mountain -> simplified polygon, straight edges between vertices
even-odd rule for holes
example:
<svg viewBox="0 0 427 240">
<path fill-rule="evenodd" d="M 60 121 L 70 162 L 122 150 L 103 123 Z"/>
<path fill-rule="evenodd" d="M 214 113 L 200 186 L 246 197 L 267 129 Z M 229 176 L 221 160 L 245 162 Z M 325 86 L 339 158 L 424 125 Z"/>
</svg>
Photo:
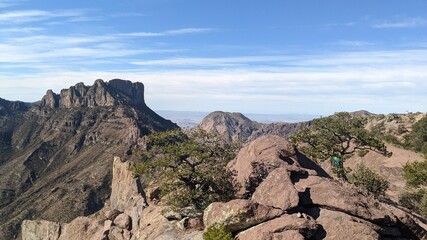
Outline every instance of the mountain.
<svg viewBox="0 0 427 240">
<path fill-rule="evenodd" d="M 141 137 L 151 132 L 177 128 L 176 124 L 159 116 L 144 103 L 144 84 L 118 79 L 114 79 L 107 82 L 98 79 L 91 87 L 80 83 L 63 90 L 58 94 L 49 89 L 39 103 L 34 106 L 21 102 L 12 102 L 0 98 L 0 235 L 5 239 L 12 239 L 17 235 L 22 220 L 37 218 L 61 222 L 68 222 L 79 215 L 88 215 L 102 208 L 110 193 L 112 158 L 115 155 L 131 154 L 131 147 L 139 143 Z"/>
<path fill-rule="evenodd" d="M 164 206 L 152 188 L 142 189 L 140 179 L 134 178 L 129 169 L 130 163 L 114 157 L 112 189 L 110 204 L 90 216 L 76 218 L 67 224 L 40 220 L 25 220 L 22 224 L 22 235 L 24 240 L 46 239 L 57 240 L 102 239 L 121 239 L 125 240 L 138 239 L 152 240 L 156 239 L 199 240 L 203 239 L 203 232 L 216 223 L 221 224 L 239 240 L 263 239 L 267 240 L 282 239 L 425 239 L 427 235 L 426 226 L 422 223 L 423 219 L 403 209 L 377 200 L 364 194 L 357 188 L 347 183 L 334 180 L 320 167 L 297 150 L 285 139 L 278 136 L 266 135 L 248 143 L 242 148 L 235 159 L 230 162 L 227 167 L 235 172 L 235 180 L 240 183 L 240 192 L 245 193 L 228 202 L 213 202 L 204 211 L 203 216 L 185 212 L 174 212 Z"/>
<path fill-rule="evenodd" d="M 309 126 L 311 122 L 289 123 L 259 123 L 251 120 L 242 114 L 240 113 L 233 113 L 217 111 L 207 115 L 197 127 L 206 131 L 214 131 L 224 136 L 229 140 L 237 140 L 245 142 L 252 140 L 260 136 L 271 134 L 282 136 L 287 138 L 300 129 L 305 126 Z"/>
</svg>

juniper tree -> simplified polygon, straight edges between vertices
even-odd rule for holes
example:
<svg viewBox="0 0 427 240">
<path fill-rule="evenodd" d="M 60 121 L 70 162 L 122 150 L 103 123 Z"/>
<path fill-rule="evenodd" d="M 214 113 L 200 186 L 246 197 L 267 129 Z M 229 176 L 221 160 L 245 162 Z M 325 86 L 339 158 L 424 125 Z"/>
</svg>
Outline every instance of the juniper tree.
<svg viewBox="0 0 427 240">
<path fill-rule="evenodd" d="M 340 112 L 331 116 L 315 119 L 312 122 L 311 126 L 303 128 L 296 134 L 290 140 L 304 153 L 309 157 L 318 162 L 330 160 L 332 164 L 332 158 L 338 159 L 342 162 L 333 165 L 333 170 L 340 177 L 345 178 L 345 169 L 343 165 L 344 160 L 358 151 L 374 151 L 382 154 L 386 156 L 391 156 L 391 152 L 387 151 L 385 144 L 373 134 L 365 129 L 366 118 L 360 116 L 356 116 L 346 112 Z"/>
<path fill-rule="evenodd" d="M 148 136 L 146 140 L 147 149 L 142 155 L 142 162 L 133 165 L 133 169 L 134 173 L 152 181 L 159 185 L 161 190 L 161 199 L 174 208 L 180 208 L 189 206 L 193 206 L 197 209 L 203 209 L 212 202 L 230 200 L 234 195 L 236 187 L 233 177 L 233 173 L 226 169 L 226 165 L 235 155 L 237 148 L 237 144 L 225 142 L 220 136 L 200 130 L 187 134 L 180 130 L 172 130 L 172 131 L 156 133 Z"/>
</svg>

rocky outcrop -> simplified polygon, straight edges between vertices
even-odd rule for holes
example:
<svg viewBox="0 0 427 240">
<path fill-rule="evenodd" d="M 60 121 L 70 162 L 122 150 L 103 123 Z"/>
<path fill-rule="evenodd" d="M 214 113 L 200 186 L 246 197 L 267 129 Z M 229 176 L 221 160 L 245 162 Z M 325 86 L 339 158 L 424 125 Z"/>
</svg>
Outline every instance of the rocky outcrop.
<svg viewBox="0 0 427 240">
<path fill-rule="evenodd" d="M 144 84 L 121 80 L 102 81 L 98 80 L 90 87 L 81 83 L 64 90 L 58 95 L 49 90 L 38 105 L 31 106 L 25 103 L 0 100 L 0 235 L 2 239 L 13 239 L 17 234 L 23 218 L 43 219 L 63 223 L 69 222 L 78 216 L 87 216 L 97 211 L 103 207 L 111 192 L 110 186 L 112 175 L 113 156 L 121 156 L 132 157 L 132 151 L 138 147 L 142 137 L 152 132 L 176 128 L 176 124 L 162 118 L 144 104 Z"/>
<path fill-rule="evenodd" d="M 288 237 L 299 239 L 421 239 L 427 238 L 427 231 L 416 217 L 407 212 L 373 198 L 352 185 L 332 179 L 322 169 L 292 147 L 288 141 L 277 136 L 262 136 L 243 147 L 235 159 L 229 163 L 228 167 L 235 172 L 236 181 L 241 183 L 242 188 L 239 196 L 246 199 L 234 200 L 223 203 L 213 203 L 204 211 L 204 222 L 206 226 L 216 223 L 220 223 L 230 230 L 240 239 L 282 239 Z M 247 223 L 252 217 L 239 217 L 238 213 L 245 213 L 249 202 L 266 211 L 279 210 L 283 212 L 278 216 L 260 221 L 251 221 Z"/>
<path fill-rule="evenodd" d="M 166 239 L 189 240 L 202 240 L 202 231 L 194 230 L 187 231 L 179 229 L 179 222 L 175 221 L 168 221 L 161 213 L 163 208 L 159 206 L 149 206 L 145 200 L 145 193 L 141 187 L 141 183 L 138 178 L 134 177 L 129 169 L 129 162 L 122 162 L 119 157 L 115 157 L 113 168 L 112 193 L 109 204 L 98 212 L 86 217 L 78 217 L 68 223 L 62 224 L 47 221 L 31 220 L 25 220 L 22 224 L 22 240 L 40 240 L 44 239 L 55 240 L 107 239 L 112 240 Z"/>
<path fill-rule="evenodd" d="M 242 114 L 240 113 L 233 113 L 217 111 L 211 113 L 204 118 L 197 128 L 210 132 L 211 131 L 216 132 L 223 136 L 228 140 L 235 140 L 244 142 L 253 140 L 261 136 L 271 134 L 278 135 L 284 137 L 288 137 L 303 127 L 309 125 L 309 122 L 295 123 L 275 123 L 265 124 L 256 122 L 251 120 Z"/>
<path fill-rule="evenodd" d="M 418 220 L 410 213 L 361 193 L 358 189 L 348 184 L 333 179 L 295 149 L 285 139 L 275 136 L 264 136 L 250 143 L 242 149 L 238 156 L 228 167 L 236 171 L 236 178 L 244 179 L 247 175 L 250 181 L 256 181 L 241 186 L 247 192 L 253 190 L 252 194 L 242 195 L 240 199 L 235 199 L 228 202 L 216 202 L 209 205 L 204 212 L 202 225 L 197 219 L 166 212 L 164 208 L 153 201 L 148 203 L 138 178 L 133 177 L 129 169 L 129 164 L 116 157 L 113 165 L 112 195 L 109 204 L 98 212 L 86 217 L 79 217 L 66 224 L 61 224 L 44 221 L 23 221 L 22 238 L 31 240 L 46 239 L 56 240 L 61 239 L 121 239 L 126 240 L 149 239 L 202 239 L 202 229 L 217 223 L 224 225 L 238 240 L 309 239 L 426 239 L 427 231 Z M 261 170 L 256 166 L 273 166 Z"/>
<path fill-rule="evenodd" d="M 43 106 L 51 108 L 58 108 L 59 106 L 59 95 L 54 93 L 52 90 L 48 90 L 45 95 L 42 99 L 40 103 L 41 106 Z"/>
<path fill-rule="evenodd" d="M 145 196 L 141 183 L 138 178 L 134 177 L 131 171 L 129 171 L 130 164 L 129 162 L 121 163 L 121 159 L 115 156 L 114 160 L 112 190 L 110 198 L 110 202 L 111 208 L 119 211 L 124 213 L 128 215 L 132 218 L 132 227 L 139 227 L 138 219 L 142 216 L 142 210 L 148 205 Z M 116 219 L 121 216 L 124 218 L 127 218 L 121 214 Z"/>
</svg>

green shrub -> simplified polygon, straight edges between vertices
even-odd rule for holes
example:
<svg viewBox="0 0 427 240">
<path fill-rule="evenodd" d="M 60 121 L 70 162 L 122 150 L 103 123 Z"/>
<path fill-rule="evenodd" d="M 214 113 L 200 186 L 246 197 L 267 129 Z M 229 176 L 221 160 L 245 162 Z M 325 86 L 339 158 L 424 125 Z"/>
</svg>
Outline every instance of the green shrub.
<svg viewBox="0 0 427 240">
<path fill-rule="evenodd" d="M 369 150 L 365 150 L 367 149 L 363 150 L 359 150 L 357 153 L 359 157 L 363 157 L 366 156 L 367 153 L 369 153 Z"/>
<path fill-rule="evenodd" d="M 381 197 L 384 196 L 389 186 L 389 183 L 385 178 L 378 174 L 374 172 L 365 166 L 363 165 L 358 165 L 354 171 L 350 174 L 349 179 L 350 182 L 364 189 L 373 194 L 375 198 Z"/>
<path fill-rule="evenodd" d="M 409 147 L 410 148 L 427 156 L 427 116 L 425 116 L 413 125 L 411 133 L 405 136 L 405 142 Z"/>
<path fill-rule="evenodd" d="M 234 180 L 233 173 L 226 168 L 227 163 L 234 157 L 238 147 L 235 143 L 229 143 L 224 141 L 220 136 L 202 131 L 195 131 L 187 134 L 180 130 L 174 130 L 165 132 L 155 133 L 148 135 L 146 140 L 147 150 L 142 153 L 142 162 L 133 164 L 131 168 L 134 174 L 140 176 L 145 183 L 154 183 L 160 187 L 160 200 L 175 210 L 191 206 L 198 210 L 202 210 L 207 207 L 210 203 L 218 201 L 227 201 L 233 198 L 237 188 L 237 184 Z"/>
<path fill-rule="evenodd" d="M 420 162 L 418 162 L 408 163 L 403 166 L 403 172 L 404 170 L 403 176 L 406 181 L 406 184 L 410 187 L 418 187 L 422 185 L 426 185 L 427 187 L 427 160 L 424 161 Z"/>
<path fill-rule="evenodd" d="M 227 231 L 224 225 L 222 224 L 217 224 L 217 223 L 208 227 L 206 231 L 204 232 L 203 237 L 204 240 L 233 240 L 231 232 Z"/>
<path fill-rule="evenodd" d="M 411 210 L 420 214 L 424 217 L 427 217 L 427 191 L 424 189 L 417 189 L 419 190 L 410 191 L 406 191 L 402 193 L 399 197 L 399 204 Z"/>
<path fill-rule="evenodd" d="M 402 193 L 399 197 L 399 203 L 403 206 L 416 212 L 427 218 L 427 164 L 427 160 L 424 161 L 418 162 L 408 163 L 404 165 L 403 170 L 404 171 L 403 176 L 406 181 L 406 184 L 409 190 Z"/>
</svg>

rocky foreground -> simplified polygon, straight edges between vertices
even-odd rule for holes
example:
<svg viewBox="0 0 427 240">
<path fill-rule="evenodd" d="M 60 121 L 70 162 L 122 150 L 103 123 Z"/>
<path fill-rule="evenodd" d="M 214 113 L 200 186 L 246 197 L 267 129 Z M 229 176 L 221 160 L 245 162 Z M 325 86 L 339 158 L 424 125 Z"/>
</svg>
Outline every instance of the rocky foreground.
<svg viewBox="0 0 427 240">
<path fill-rule="evenodd" d="M 164 211 L 165 207 L 159 202 L 156 189 L 143 189 L 140 182 L 128 169 L 130 163 L 121 161 L 117 156 L 114 160 L 113 169 L 112 191 L 109 204 L 95 214 L 85 217 L 79 217 L 67 224 L 63 224 L 40 220 L 25 220 L 22 224 L 22 239 L 26 240 L 49 239 L 53 240 L 62 239 L 109 239 L 113 240 L 146 239 L 202 239 L 203 230 L 215 223 L 220 223 L 233 233 L 236 239 L 398 239 L 427 239 L 427 232 L 422 219 L 394 206 L 378 201 L 347 184 L 339 182 L 329 177 L 325 171 L 292 147 L 288 141 L 280 137 L 271 135 L 258 138 L 245 146 L 234 160 L 229 163 L 228 167 L 236 172 L 236 180 L 242 185 L 237 198 L 229 202 L 215 202 L 205 209 L 203 216 L 191 213 L 179 213 Z"/>
</svg>

